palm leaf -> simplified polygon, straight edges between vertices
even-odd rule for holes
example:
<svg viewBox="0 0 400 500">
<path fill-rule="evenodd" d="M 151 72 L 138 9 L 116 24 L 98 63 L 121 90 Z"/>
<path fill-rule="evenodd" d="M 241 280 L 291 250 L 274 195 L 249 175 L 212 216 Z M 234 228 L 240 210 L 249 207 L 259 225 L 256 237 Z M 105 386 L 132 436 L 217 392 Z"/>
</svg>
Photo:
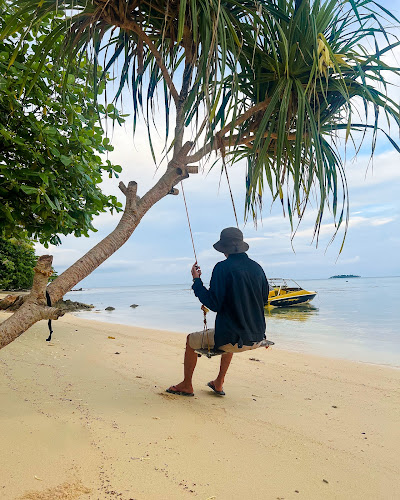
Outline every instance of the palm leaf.
<svg viewBox="0 0 400 500">
<path fill-rule="evenodd" d="M 334 217 L 341 212 L 336 222 L 337 230 L 348 221 L 348 197 L 344 167 L 335 141 L 337 134 L 342 133 L 349 138 L 361 130 L 361 142 L 355 146 L 357 151 L 370 132 L 372 156 L 381 132 L 398 152 L 398 141 L 382 127 L 382 119 L 392 126 L 400 127 L 400 105 L 391 96 L 390 76 L 399 74 L 399 69 L 384 63 L 381 59 L 400 44 L 391 33 L 400 23 L 389 10 L 372 0 L 259 0 L 178 0 L 174 2 L 158 0 L 42 0 L 18 0 L 3 29 L 2 37 L 20 36 L 17 44 L 51 12 L 59 11 L 53 28 L 34 57 L 31 70 L 41 73 L 41 54 L 52 54 L 52 42 L 63 33 L 64 43 L 60 53 L 54 55 L 58 70 L 73 75 L 76 61 L 83 57 L 93 57 L 92 72 L 89 76 L 99 93 L 107 73 L 117 68 L 118 85 L 112 99 L 120 98 L 126 85 L 131 87 L 135 130 L 140 117 L 144 120 L 153 157 L 156 162 L 152 136 L 160 107 L 164 110 L 166 142 L 169 136 L 170 107 L 174 103 L 179 124 L 164 150 L 179 149 L 186 128 L 193 128 L 199 158 L 219 148 L 231 163 L 247 160 L 246 212 L 256 218 L 262 203 L 262 190 L 268 186 L 273 200 L 279 197 L 293 227 L 295 215 L 301 220 L 311 196 L 316 196 L 318 215 L 315 224 L 316 240 L 324 217 L 324 209 L 331 208 Z M 353 121 L 359 113 L 358 102 L 363 106 L 363 116 Z"/>
</svg>

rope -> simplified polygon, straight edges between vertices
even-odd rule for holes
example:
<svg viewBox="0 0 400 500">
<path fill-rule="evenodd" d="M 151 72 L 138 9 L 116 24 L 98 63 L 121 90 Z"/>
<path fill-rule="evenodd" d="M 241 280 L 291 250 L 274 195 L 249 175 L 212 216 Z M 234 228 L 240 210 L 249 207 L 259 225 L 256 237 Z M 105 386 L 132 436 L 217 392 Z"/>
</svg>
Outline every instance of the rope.
<svg viewBox="0 0 400 500">
<path fill-rule="evenodd" d="M 187 218 L 190 233 L 193 249 L 196 263 L 197 265 L 197 257 L 194 242 L 191 226 L 189 216 L 186 200 L 184 190 L 182 181 L 181 180 L 181 185 L 183 197 Z"/>
<path fill-rule="evenodd" d="M 186 212 L 189 229 L 192 243 L 193 250 L 195 258 L 196 263 L 197 265 L 197 257 L 194 242 L 193 235 L 190 222 L 186 199 L 182 182 L 181 180 L 181 185 L 184 203 Z M 207 321 L 206 314 L 207 314 L 209 310 L 203 305 L 202 304 L 201 309 L 203 312 L 203 334 L 202 345 L 204 340 L 204 336 L 206 333 L 207 337 L 208 352 L 209 354 L 211 349 L 210 347 L 208 333 Z"/>
<path fill-rule="evenodd" d="M 208 332 L 207 322 L 207 318 L 206 316 L 209 310 L 206 306 L 202 305 L 201 308 L 201 309 L 203 312 L 203 327 L 202 344 L 203 347 L 204 343 L 204 336 L 206 333 L 207 337 L 207 346 L 208 352 L 209 354 L 211 349 L 210 346 Z"/>
<path fill-rule="evenodd" d="M 223 168 L 225 171 L 226 176 L 230 194 L 232 205 L 236 222 L 237 227 L 239 230 L 239 227 L 237 215 L 234 201 L 231 188 L 230 182 L 227 169 L 224 158 L 223 159 Z"/>
<path fill-rule="evenodd" d="M 52 337 L 53 330 L 52 329 L 52 324 L 51 320 L 48 320 L 49 335 L 46 341 L 51 341 Z M 51 307 L 52 305 L 50 296 L 47 290 L 46 291 L 46 296 L 47 306 Z"/>
</svg>

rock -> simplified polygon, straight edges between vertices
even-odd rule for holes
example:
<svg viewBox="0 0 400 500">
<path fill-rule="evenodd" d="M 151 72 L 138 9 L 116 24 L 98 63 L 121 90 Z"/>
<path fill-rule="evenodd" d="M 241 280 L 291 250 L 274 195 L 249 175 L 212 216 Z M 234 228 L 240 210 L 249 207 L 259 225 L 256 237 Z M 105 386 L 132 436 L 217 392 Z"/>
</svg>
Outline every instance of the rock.
<svg viewBox="0 0 400 500">
<path fill-rule="evenodd" d="M 139 306 L 137 304 L 133 304 L 129 306 L 132 308 L 135 308 Z"/>
<path fill-rule="evenodd" d="M 107 311 L 111 311 L 115 310 L 115 308 L 111 306 L 109 306 L 104 309 Z"/>
<path fill-rule="evenodd" d="M 67 300 L 63 301 L 63 300 L 56 303 L 54 306 L 55 307 L 64 311 L 71 312 L 82 310 L 89 310 L 94 308 L 95 307 L 91 304 L 87 304 L 67 299 Z"/>
</svg>

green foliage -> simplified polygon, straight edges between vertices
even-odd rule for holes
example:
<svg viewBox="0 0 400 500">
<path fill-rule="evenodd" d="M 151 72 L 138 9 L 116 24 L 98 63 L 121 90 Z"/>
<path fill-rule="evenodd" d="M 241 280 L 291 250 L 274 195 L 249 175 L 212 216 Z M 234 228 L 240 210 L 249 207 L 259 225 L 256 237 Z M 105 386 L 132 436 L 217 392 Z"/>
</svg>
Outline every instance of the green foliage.
<svg viewBox="0 0 400 500">
<path fill-rule="evenodd" d="M 399 104 L 390 98 L 390 78 L 399 74 L 399 68 L 390 66 L 383 61 L 383 56 L 398 45 L 398 21 L 375 2 L 364 1 L 344 2 L 303 2 L 278 2 L 287 19 L 261 15 L 257 38 L 249 28 L 244 36 L 248 38 L 240 55 L 236 74 L 232 73 L 241 92 L 241 98 L 234 103 L 240 111 L 267 100 L 268 106 L 261 112 L 254 114 L 231 132 L 236 147 L 232 150 L 231 161 L 246 159 L 248 163 L 246 207 L 257 219 L 257 206 L 261 206 L 264 188 L 267 184 L 274 200 L 278 199 L 287 211 L 292 227 L 295 215 L 300 221 L 311 197 L 318 212 L 315 228 L 317 236 L 325 208 L 328 203 L 339 228 L 348 215 L 348 196 L 345 169 L 341 158 L 347 141 L 351 138 L 357 152 L 370 129 L 371 157 L 374 153 L 379 130 L 400 153 L 400 146 L 387 134 L 391 124 L 398 132 L 400 125 Z M 380 127 L 382 114 L 384 129 Z"/>
<path fill-rule="evenodd" d="M 36 263 L 35 253 L 32 244 L 25 241 L 19 241 L 14 239 L 10 240 L 6 240 L 0 237 L 0 289 L 12 290 L 29 289 L 32 285 L 34 273 L 33 269 Z"/>
<path fill-rule="evenodd" d="M 120 205 L 114 196 L 107 196 L 102 193 L 99 186 L 104 171 L 111 177 L 121 171 L 121 167 L 102 160 L 98 154 L 113 150 L 100 124 L 100 116 L 106 113 L 105 107 L 95 105 L 95 90 L 86 80 L 87 73 L 93 70 L 85 57 L 70 64 L 71 72 L 64 81 L 60 68 L 55 69 L 52 57 L 60 47 L 62 40 L 61 34 L 52 36 L 52 50 L 46 54 L 41 53 L 41 43 L 51 32 L 58 16 L 54 14 L 45 17 L 37 28 L 32 29 L 19 46 L 18 41 L 21 30 L 10 34 L 0 41 L 0 233 L 3 237 L 32 238 L 43 243 L 59 244 L 59 234 L 88 235 L 89 230 L 95 230 L 92 224 L 93 217 L 107 210 L 119 209 Z M 11 2 L 0 2 L 0 12 L 5 13 L 1 7 L 9 7 Z M 109 113 L 119 116 L 117 111 L 112 105 Z M 5 27 L 8 19 L 1 15 Z M 101 93 L 104 83 L 96 92 Z"/>
<path fill-rule="evenodd" d="M 256 220 L 265 187 L 270 190 L 273 200 L 279 199 L 295 232 L 295 218 L 301 220 L 311 200 L 317 209 L 315 235 L 319 232 L 325 208 L 329 206 L 338 227 L 348 220 L 348 195 L 341 142 L 366 138 L 366 132 L 371 131 L 371 155 L 374 155 L 378 131 L 383 133 L 399 152 L 399 145 L 389 134 L 388 122 L 398 130 L 400 125 L 399 104 L 390 97 L 390 79 L 400 71 L 384 63 L 384 56 L 400 43 L 397 38 L 399 20 L 373 0 L 262 0 L 255 2 L 248 0 L 178 0 L 174 2 L 162 0 L 40 0 L 17 0 L 18 12 L 10 18 L 3 36 L 25 28 L 26 32 L 42 23 L 51 12 L 65 13 L 69 28 L 64 37 L 63 51 L 64 81 L 77 71 L 75 61 L 87 57 L 88 49 L 106 69 L 102 74 L 95 64 L 88 76 L 96 95 L 100 90 L 107 71 L 116 66 L 119 83 L 115 99 L 122 95 L 123 88 L 129 85 L 133 95 L 134 123 L 143 112 L 152 148 L 151 125 L 159 111 L 158 93 L 164 96 L 165 134 L 168 141 L 171 102 L 175 102 L 177 121 L 174 138 L 165 146 L 168 151 L 182 143 L 184 126 L 193 139 L 192 161 L 196 162 L 218 149 L 226 163 L 247 160 L 246 211 Z M 59 17 L 31 62 L 32 71 L 40 76 L 42 58 L 53 53 L 53 37 L 65 31 L 65 20 Z M 381 128 L 382 117 L 385 129 Z"/>
</svg>

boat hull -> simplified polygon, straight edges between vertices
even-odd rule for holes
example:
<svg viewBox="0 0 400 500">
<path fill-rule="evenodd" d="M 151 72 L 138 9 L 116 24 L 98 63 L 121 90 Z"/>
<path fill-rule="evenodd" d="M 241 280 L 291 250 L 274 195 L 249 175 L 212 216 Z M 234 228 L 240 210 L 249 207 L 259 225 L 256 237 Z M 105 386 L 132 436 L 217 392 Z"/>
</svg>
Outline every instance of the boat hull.
<svg viewBox="0 0 400 500">
<path fill-rule="evenodd" d="M 303 293 L 299 294 L 294 294 L 292 295 L 288 294 L 285 296 L 279 296 L 279 295 L 268 300 L 268 305 L 276 307 L 285 307 L 302 304 L 305 304 L 311 301 L 316 295 L 316 293 Z"/>
</svg>

